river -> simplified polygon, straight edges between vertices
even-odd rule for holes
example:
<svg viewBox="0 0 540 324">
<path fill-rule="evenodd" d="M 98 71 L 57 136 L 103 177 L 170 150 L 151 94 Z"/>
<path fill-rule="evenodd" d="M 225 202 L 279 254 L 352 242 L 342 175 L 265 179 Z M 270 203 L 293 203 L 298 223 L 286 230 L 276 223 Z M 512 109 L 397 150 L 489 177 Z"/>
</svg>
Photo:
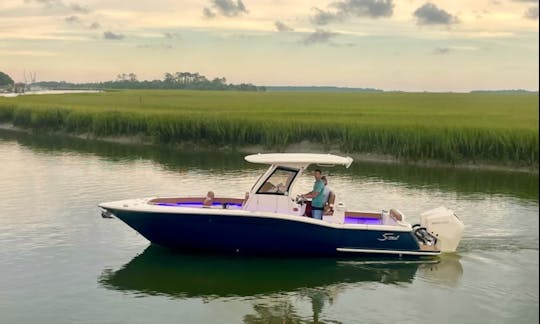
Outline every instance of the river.
<svg viewBox="0 0 540 324">
<path fill-rule="evenodd" d="M 337 196 L 350 209 L 378 211 L 395 207 L 405 213 L 411 223 L 418 221 L 420 212 L 443 205 L 453 209 L 466 225 L 465 234 L 456 254 L 443 256 L 436 263 L 390 260 L 363 260 L 267 258 L 179 254 L 153 245 L 119 220 L 102 218 L 96 205 L 101 202 L 140 197 L 204 194 L 211 189 L 218 195 L 242 197 L 263 170 L 264 166 L 247 164 L 241 153 L 207 151 L 185 152 L 169 148 L 114 144 L 45 135 L 30 135 L 0 129 L 0 323 L 7 323 L 416 323 L 537 323 L 539 315 L 538 271 L 539 267 L 539 223 L 538 174 L 354 162 L 350 169 L 338 168 L 324 169 Z M 307 192 L 313 179 L 305 174 L 299 185 Z"/>
</svg>

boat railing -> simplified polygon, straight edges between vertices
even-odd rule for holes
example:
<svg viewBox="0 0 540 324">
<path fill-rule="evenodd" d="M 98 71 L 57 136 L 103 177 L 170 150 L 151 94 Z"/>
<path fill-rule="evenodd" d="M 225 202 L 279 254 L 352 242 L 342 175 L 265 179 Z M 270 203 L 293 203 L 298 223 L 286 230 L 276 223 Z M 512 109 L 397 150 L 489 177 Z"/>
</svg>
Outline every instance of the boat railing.
<svg viewBox="0 0 540 324">
<path fill-rule="evenodd" d="M 195 208 L 199 207 L 203 207 L 203 202 L 206 197 L 174 197 L 172 198 L 156 198 L 149 201 L 148 200 L 148 204 L 153 205 L 167 206 L 180 207 L 191 207 Z M 211 207 L 219 207 L 224 208 L 233 207 L 240 208 L 244 205 L 245 199 L 235 198 L 217 197 L 213 199 Z"/>
</svg>

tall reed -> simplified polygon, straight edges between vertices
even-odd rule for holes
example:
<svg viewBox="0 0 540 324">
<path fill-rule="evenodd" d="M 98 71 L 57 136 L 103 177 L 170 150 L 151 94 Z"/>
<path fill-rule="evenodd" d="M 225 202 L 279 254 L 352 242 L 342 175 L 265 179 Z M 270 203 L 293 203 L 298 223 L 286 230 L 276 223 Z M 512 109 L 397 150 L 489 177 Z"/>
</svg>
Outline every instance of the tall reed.
<svg viewBox="0 0 540 324">
<path fill-rule="evenodd" d="M 222 94 L 184 91 L 173 92 L 126 91 L 103 95 L 84 96 L 68 95 L 62 100 L 43 96 L 22 100 L 0 100 L 0 121 L 26 128 L 91 134 L 98 136 L 140 135 L 151 139 L 158 143 L 176 143 L 189 142 L 216 145 L 247 145 L 260 144 L 278 151 L 290 144 L 307 140 L 321 145 L 321 150 L 327 145 L 337 145 L 343 152 L 366 152 L 392 155 L 404 160 L 436 160 L 450 162 L 490 162 L 532 166 L 538 164 L 538 112 L 533 105 L 538 105 L 538 96 L 520 97 L 485 97 L 475 95 L 439 96 L 416 94 L 410 96 L 395 94 L 345 96 L 303 93 L 288 95 L 226 93 Z M 507 113 L 500 101 L 513 104 L 515 114 Z M 357 103 L 356 99 L 364 99 L 373 104 Z M 141 99 L 133 99 L 139 95 Z"/>
</svg>

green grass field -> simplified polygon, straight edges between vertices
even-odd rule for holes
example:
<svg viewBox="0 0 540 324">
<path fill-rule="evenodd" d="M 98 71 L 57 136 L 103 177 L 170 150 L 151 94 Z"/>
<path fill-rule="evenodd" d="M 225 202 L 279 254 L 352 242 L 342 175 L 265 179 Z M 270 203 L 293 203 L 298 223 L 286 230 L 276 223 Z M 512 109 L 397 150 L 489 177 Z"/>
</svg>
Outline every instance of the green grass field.
<svg viewBox="0 0 540 324">
<path fill-rule="evenodd" d="M 94 134 L 98 136 L 133 135 L 147 136 L 160 143 L 198 142 L 202 144 L 223 145 L 227 144 L 240 145 L 262 144 L 267 147 L 278 149 L 306 140 L 327 145 L 336 143 L 343 152 L 366 152 L 392 155 L 405 160 L 436 160 L 453 163 L 470 162 L 491 162 L 527 166 L 538 165 L 538 94 L 519 94 L 383 93 L 259 92 L 192 91 L 174 90 L 129 90 L 89 94 L 31 95 L 0 99 L 0 121 L 26 128 Z"/>
</svg>

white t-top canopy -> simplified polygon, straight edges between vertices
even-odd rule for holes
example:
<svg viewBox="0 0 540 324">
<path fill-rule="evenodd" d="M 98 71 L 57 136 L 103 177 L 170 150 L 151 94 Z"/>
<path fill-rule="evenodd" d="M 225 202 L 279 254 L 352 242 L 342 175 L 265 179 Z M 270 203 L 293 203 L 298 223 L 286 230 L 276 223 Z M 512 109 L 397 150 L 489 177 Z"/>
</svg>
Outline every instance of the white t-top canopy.
<svg viewBox="0 0 540 324">
<path fill-rule="evenodd" d="M 347 169 L 354 160 L 350 157 L 343 157 L 331 154 L 294 153 L 279 153 L 261 154 L 246 155 L 245 160 L 252 163 L 283 165 L 306 165 L 313 164 L 333 166 L 334 165 L 344 165 Z"/>
</svg>

